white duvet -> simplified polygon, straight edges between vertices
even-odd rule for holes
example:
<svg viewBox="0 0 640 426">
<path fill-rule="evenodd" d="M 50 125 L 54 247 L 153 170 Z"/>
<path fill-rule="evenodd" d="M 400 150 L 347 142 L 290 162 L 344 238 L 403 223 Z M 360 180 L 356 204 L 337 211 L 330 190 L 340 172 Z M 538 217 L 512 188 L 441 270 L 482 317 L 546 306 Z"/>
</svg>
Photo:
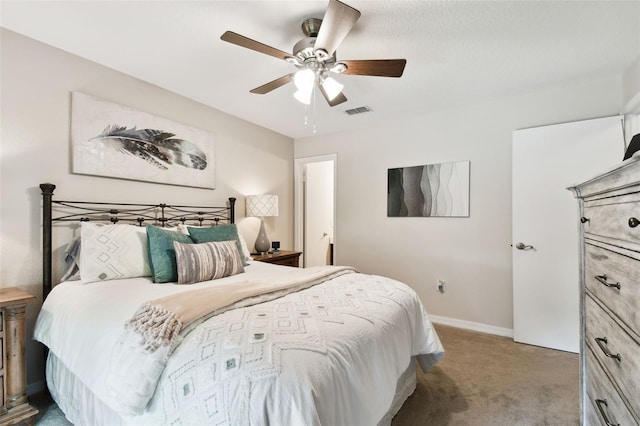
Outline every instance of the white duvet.
<svg viewBox="0 0 640 426">
<path fill-rule="evenodd" d="M 443 348 L 416 294 L 406 285 L 387 278 L 362 274 L 347 274 L 310 288 L 278 299 L 244 308 L 234 309 L 208 319 L 187 335 L 169 360 L 146 411 L 141 416 L 119 416 L 124 424 L 331 425 L 375 425 L 385 416 L 393 401 L 398 380 L 409 364 L 412 356 L 416 356 L 424 369 L 428 369 L 443 356 Z M 45 344 L 60 362 L 97 398 L 106 403 L 111 400 L 106 384 L 106 368 L 111 362 L 112 350 L 122 333 L 124 324 L 143 302 L 201 286 L 244 281 L 262 276 L 277 267 L 286 272 L 289 268 L 252 261 L 245 273 L 219 280 L 186 286 L 155 284 L 144 278 L 129 279 L 88 284 L 69 282 L 56 286 L 45 302 L 36 324 L 35 338 Z M 105 421 L 100 418 L 94 418 L 94 425 Z M 82 419 L 91 418 L 91 413 L 83 413 Z M 119 413 L 119 407 L 111 405 L 111 409 Z M 56 389 L 58 395 L 65 389 Z"/>
</svg>

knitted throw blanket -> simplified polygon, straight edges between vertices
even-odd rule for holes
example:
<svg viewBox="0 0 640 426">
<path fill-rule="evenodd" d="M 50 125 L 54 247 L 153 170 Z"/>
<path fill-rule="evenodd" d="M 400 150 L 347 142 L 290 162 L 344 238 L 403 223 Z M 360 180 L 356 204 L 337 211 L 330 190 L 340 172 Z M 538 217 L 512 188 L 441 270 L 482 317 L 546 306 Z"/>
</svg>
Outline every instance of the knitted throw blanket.
<svg viewBox="0 0 640 426">
<path fill-rule="evenodd" d="M 179 344 L 183 336 L 206 319 L 229 310 L 275 299 L 296 291 L 302 290 L 347 273 L 356 272 L 350 267 L 327 266 L 312 268 L 288 268 L 287 272 L 273 274 L 248 282 L 212 285 L 153 300 L 142 304 L 135 314 L 125 325 L 125 331 L 115 346 L 107 375 L 107 386 L 110 399 L 107 403 L 122 415 L 138 415 L 143 413 L 154 392 L 161 374 L 171 354 Z"/>
</svg>

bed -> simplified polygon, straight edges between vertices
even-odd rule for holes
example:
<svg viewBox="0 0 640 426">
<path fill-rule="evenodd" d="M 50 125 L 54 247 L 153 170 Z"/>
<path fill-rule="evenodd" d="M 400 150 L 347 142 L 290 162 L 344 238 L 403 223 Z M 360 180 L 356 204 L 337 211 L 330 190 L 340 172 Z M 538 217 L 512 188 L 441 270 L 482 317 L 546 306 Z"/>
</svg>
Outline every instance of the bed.
<svg viewBox="0 0 640 426">
<path fill-rule="evenodd" d="M 292 425 L 387 425 L 416 387 L 416 365 L 427 371 L 445 355 L 441 344 L 416 293 L 406 285 L 385 277 L 363 274 L 348 267 L 295 268 L 251 261 L 244 242 L 234 225 L 235 199 L 230 198 L 227 206 L 214 207 L 100 203 L 53 200 L 54 185 L 43 183 L 43 293 L 46 297 L 33 336 L 47 347 L 46 378 L 49 392 L 73 424 Z M 75 235 L 67 246 L 69 264 L 62 283 L 52 286 L 57 251 L 53 249 L 53 231 Z M 115 260 L 124 247 L 124 259 Z"/>
</svg>

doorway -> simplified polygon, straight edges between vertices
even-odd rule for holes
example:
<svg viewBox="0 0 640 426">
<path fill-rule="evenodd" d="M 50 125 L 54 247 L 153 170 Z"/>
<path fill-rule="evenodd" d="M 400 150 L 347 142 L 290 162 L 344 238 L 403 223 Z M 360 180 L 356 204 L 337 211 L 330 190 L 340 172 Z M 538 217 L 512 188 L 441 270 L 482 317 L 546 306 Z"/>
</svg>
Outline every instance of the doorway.
<svg viewBox="0 0 640 426">
<path fill-rule="evenodd" d="M 304 267 L 334 264 L 336 249 L 335 205 L 336 187 L 336 153 L 326 155 L 295 159 L 294 191 L 295 195 L 295 250 L 302 251 L 301 262 Z"/>
</svg>

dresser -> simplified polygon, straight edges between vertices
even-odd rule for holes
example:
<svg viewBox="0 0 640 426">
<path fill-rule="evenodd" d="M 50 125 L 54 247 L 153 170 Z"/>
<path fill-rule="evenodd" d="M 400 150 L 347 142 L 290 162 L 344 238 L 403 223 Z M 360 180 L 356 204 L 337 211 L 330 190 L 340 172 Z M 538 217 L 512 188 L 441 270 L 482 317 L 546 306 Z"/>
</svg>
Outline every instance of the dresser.
<svg viewBox="0 0 640 426">
<path fill-rule="evenodd" d="M 580 273 L 581 277 L 581 385 L 583 425 L 640 425 L 640 155 L 621 163 L 613 169 L 572 188 L 578 198 L 580 212 L 579 217 L 581 253 Z"/>
</svg>

